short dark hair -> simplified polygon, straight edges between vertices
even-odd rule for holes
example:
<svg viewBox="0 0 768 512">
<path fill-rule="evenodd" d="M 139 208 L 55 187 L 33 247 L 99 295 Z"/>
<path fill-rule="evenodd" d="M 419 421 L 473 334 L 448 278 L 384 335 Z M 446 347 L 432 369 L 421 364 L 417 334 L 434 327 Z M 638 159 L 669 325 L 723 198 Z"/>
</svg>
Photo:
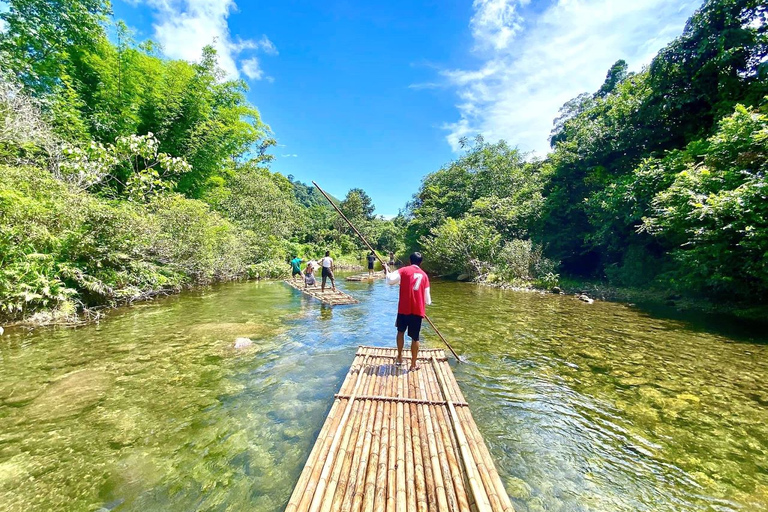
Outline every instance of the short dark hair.
<svg viewBox="0 0 768 512">
<path fill-rule="evenodd" d="M 410 259 L 410 263 L 413 264 L 419 265 L 422 263 L 423 259 L 422 255 L 419 251 L 412 253 L 409 258 Z"/>
<path fill-rule="evenodd" d="M 330 255 L 330 251 L 326 251 L 325 254 L 326 257 Z"/>
</svg>

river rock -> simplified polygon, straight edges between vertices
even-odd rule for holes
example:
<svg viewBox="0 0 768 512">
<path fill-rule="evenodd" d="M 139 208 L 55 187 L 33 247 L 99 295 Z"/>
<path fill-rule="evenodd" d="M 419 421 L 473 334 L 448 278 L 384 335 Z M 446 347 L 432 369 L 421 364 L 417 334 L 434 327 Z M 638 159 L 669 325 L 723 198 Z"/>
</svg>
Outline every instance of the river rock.
<svg viewBox="0 0 768 512">
<path fill-rule="evenodd" d="M 76 415 L 99 402 L 104 396 L 112 384 L 113 378 L 109 373 L 99 370 L 80 370 L 68 374 L 51 384 L 26 408 L 25 415 L 32 420 L 53 420 Z"/>
<path fill-rule="evenodd" d="M 523 480 L 515 477 L 507 477 L 504 481 L 505 487 L 510 497 L 522 500 L 528 500 L 531 498 L 532 490 L 530 486 Z"/>
<path fill-rule="evenodd" d="M 458 281 L 469 281 L 470 279 L 470 275 L 465 273 L 464 274 L 460 274 L 457 278 Z"/>
<path fill-rule="evenodd" d="M 556 286 L 549 291 L 554 294 L 560 294 L 562 293 L 562 289 L 560 287 Z"/>
<path fill-rule="evenodd" d="M 583 293 L 577 297 L 579 300 L 588 304 L 591 304 L 595 301 Z"/>
<path fill-rule="evenodd" d="M 249 338 L 243 337 L 239 337 L 235 339 L 234 348 L 236 349 L 240 349 L 252 346 L 253 345 L 253 341 Z"/>
</svg>

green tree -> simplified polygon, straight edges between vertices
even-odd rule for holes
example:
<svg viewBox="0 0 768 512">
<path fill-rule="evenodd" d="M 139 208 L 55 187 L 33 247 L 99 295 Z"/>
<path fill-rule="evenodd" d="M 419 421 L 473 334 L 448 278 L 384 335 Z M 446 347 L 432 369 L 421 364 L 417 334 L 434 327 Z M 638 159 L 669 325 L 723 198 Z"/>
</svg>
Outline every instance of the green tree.
<svg viewBox="0 0 768 512">
<path fill-rule="evenodd" d="M 27 87 L 36 93 L 52 93 L 60 84 L 61 78 L 65 73 L 72 51 L 76 49 L 88 48 L 104 37 L 103 23 L 111 13 L 111 6 L 109 0 L 8 0 L 8 10 L 0 15 L 6 26 L 5 32 L 0 35 L 0 51 L 4 52 L 7 58 L 3 65 L 13 70 Z"/>
</svg>

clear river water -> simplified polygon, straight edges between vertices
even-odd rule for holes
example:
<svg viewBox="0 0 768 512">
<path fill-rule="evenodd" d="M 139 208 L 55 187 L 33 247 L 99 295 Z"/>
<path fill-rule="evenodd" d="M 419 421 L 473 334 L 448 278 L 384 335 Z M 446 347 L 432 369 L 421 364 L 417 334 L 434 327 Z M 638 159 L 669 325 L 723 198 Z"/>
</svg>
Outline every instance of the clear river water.
<svg viewBox="0 0 768 512">
<path fill-rule="evenodd" d="M 241 511 L 282 511 L 359 344 L 393 346 L 397 290 L 381 282 L 341 284 L 361 301 L 359 305 L 328 308 L 278 282 L 225 284 L 115 311 L 100 323 L 77 328 L 13 329 L 0 338 L 0 511 Z M 434 282 L 431 317 L 467 363 L 451 364 L 517 510 L 522 512 L 559 511 L 768 511 L 768 334 L 708 319 L 670 318 L 618 303 L 584 304 L 573 297 L 497 290 L 469 284 Z M 234 339 L 243 335 L 254 340 L 252 347 L 234 350 Z M 424 345 L 439 348 L 440 341 L 427 329 Z"/>
</svg>

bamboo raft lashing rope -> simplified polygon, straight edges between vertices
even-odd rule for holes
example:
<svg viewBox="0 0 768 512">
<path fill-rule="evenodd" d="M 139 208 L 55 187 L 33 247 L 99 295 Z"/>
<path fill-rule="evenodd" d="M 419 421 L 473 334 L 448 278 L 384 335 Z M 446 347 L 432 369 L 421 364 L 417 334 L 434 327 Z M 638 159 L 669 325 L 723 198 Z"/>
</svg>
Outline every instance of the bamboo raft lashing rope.
<svg viewBox="0 0 768 512">
<path fill-rule="evenodd" d="M 442 349 L 428 349 L 419 351 L 419 371 L 408 371 L 405 364 L 395 365 L 395 348 L 360 347 L 351 368 L 341 386 L 286 508 L 286 512 L 403 512 L 464 512 L 513 511 L 513 507 Z"/>
<path fill-rule="evenodd" d="M 338 288 L 334 291 L 331 287 L 328 281 L 324 292 L 319 284 L 305 288 L 303 281 L 296 281 L 292 279 L 287 279 L 284 282 L 293 288 L 307 295 L 317 299 L 326 304 L 333 305 L 338 305 L 357 304 L 358 300 L 347 294 L 339 290 Z"/>
</svg>

